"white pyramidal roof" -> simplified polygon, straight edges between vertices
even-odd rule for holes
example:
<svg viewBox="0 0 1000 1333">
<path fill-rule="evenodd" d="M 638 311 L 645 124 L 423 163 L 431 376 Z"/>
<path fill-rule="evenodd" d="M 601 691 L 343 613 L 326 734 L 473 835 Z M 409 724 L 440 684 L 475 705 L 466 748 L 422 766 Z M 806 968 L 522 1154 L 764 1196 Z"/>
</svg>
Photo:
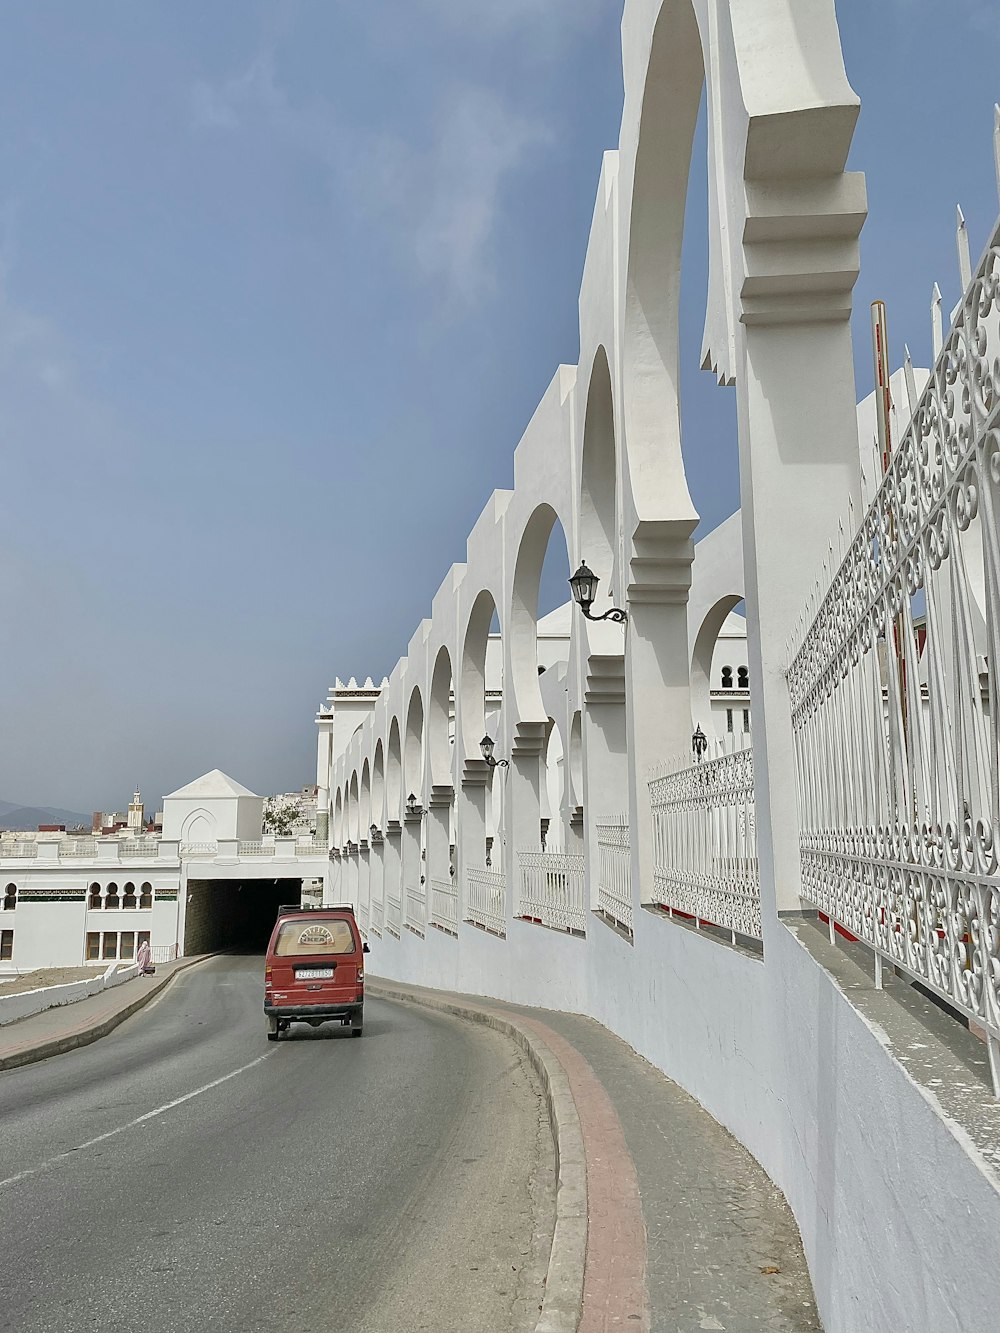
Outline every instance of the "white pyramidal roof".
<svg viewBox="0 0 1000 1333">
<path fill-rule="evenodd" d="M 218 769 L 214 769 L 183 787 L 169 794 L 165 799 L 173 797 L 221 797 L 246 796 L 257 797 L 255 794 Z"/>
</svg>

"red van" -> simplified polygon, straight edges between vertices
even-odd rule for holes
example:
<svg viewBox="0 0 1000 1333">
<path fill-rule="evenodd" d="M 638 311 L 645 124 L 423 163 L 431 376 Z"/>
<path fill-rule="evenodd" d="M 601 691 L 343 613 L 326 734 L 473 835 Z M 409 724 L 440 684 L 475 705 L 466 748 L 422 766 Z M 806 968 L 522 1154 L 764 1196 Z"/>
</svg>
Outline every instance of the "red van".
<svg viewBox="0 0 1000 1333">
<path fill-rule="evenodd" d="M 292 905 L 280 907 L 266 954 L 264 1007 L 268 1040 L 277 1040 L 293 1021 L 305 1021 L 314 1026 L 336 1019 L 350 1027 L 354 1038 L 363 1035 L 364 970 L 363 954 L 369 951 L 368 944 L 362 942 L 352 906 L 307 907 Z"/>
</svg>

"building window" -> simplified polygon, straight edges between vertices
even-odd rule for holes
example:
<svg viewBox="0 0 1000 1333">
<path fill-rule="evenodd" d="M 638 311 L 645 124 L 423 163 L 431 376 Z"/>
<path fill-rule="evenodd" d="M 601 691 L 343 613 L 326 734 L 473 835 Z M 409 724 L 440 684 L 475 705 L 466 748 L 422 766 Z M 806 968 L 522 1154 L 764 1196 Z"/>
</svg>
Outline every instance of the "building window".
<svg viewBox="0 0 1000 1333">
<path fill-rule="evenodd" d="M 732 675 L 732 666 L 723 666 L 721 674 L 722 689 L 731 689 L 733 684 Z"/>
<path fill-rule="evenodd" d="M 98 910 L 102 907 L 101 890 L 100 886 L 97 882 L 90 884 L 89 895 L 89 901 L 88 905 L 91 910 Z"/>
<path fill-rule="evenodd" d="M 141 887 L 139 902 L 140 909 L 151 909 L 153 902 L 153 891 L 150 883 L 144 882 Z"/>
<path fill-rule="evenodd" d="M 132 909 L 136 908 L 137 903 L 134 884 L 128 881 L 124 886 L 123 890 L 122 909 Z"/>
<path fill-rule="evenodd" d="M 14 883 L 9 883 L 5 886 L 2 906 L 4 911 L 11 911 L 15 909 L 17 904 L 17 887 Z"/>
<path fill-rule="evenodd" d="M 118 886 L 114 883 L 110 883 L 107 888 L 104 905 L 104 910 L 118 909 L 120 905 L 118 894 Z"/>
<path fill-rule="evenodd" d="M 117 956 L 117 947 L 118 937 L 116 932 L 105 932 L 103 935 L 103 945 L 102 958 L 105 960 L 114 960 Z"/>
<path fill-rule="evenodd" d="M 727 722 L 727 731 L 732 733 L 734 729 L 733 720 L 733 709 L 729 708 L 726 710 Z"/>
<path fill-rule="evenodd" d="M 8 961 L 12 959 L 14 938 L 14 933 L 13 929 L 6 929 L 0 932 L 0 961 Z"/>
<path fill-rule="evenodd" d="M 748 675 L 748 667 L 744 666 L 740 666 L 738 669 L 738 687 L 742 690 L 746 690 L 749 688 Z"/>
<path fill-rule="evenodd" d="M 743 709 L 743 729 L 744 733 L 749 733 L 751 728 L 750 725 L 750 709 Z"/>
<path fill-rule="evenodd" d="M 134 958 L 135 954 L 135 936 L 134 932 L 122 932 L 120 939 L 119 958 L 123 960 L 130 960 Z"/>
<path fill-rule="evenodd" d="M 86 937 L 86 948 L 85 957 L 87 961 L 95 961 L 100 959 L 100 932 L 87 932 Z"/>
</svg>

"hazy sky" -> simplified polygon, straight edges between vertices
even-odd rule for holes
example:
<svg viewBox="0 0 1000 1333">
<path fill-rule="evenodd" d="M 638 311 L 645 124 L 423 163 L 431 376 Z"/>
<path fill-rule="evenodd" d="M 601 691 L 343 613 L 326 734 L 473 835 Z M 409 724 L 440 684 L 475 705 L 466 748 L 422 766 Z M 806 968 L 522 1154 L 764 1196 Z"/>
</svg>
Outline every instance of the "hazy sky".
<svg viewBox="0 0 1000 1333">
<path fill-rule="evenodd" d="M 576 300 L 602 150 L 616 144 L 622 103 L 617 0 L 0 0 L 0 446 L 3 462 L 0 538 L 0 800 L 121 809 L 137 781 L 149 801 L 216 765 L 260 792 L 314 780 L 314 712 L 334 676 L 390 671 L 493 488 L 510 485 L 512 448 L 558 363 L 577 360 Z M 859 395 L 869 392 L 868 302 L 887 299 L 893 350 L 928 359 L 930 284 L 940 281 L 947 310 L 958 296 L 953 205 L 963 203 L 976 255 L 997 212 L 991 153 L 992 105 L 1000 94 L 1000 12 L 993 0 L 839 0 L 848 76 L 864 102 L 852 162 L 867 172 L 870 207 L 855 305 Z M 685 263 L 685 449 L 693 498 L 709 528 L 737 507 L 733 397 L 697 371 L 704 293 L 704 164 L 692 181 Z"/>
</svg>

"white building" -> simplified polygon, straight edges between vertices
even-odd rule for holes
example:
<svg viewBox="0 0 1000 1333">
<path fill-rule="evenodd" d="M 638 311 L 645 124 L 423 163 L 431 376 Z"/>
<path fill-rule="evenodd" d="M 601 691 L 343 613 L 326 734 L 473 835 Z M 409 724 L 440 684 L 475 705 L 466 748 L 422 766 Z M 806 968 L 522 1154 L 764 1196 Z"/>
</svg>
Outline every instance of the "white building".
<svg viewBox="0 0 1000 1333">
<path fill-rule="evenodd" d="M 0 975 L 21 973 L 44 967 L 85 965 L 104 966 L 115 959 L 132 959 L 144 938 L 151 943 L 154 961 L 266 938 L 279 901 L 295 901 L 323 877 L 327 848 L 308 837 L 275 838 L 261 834 L 262 799 L 217 769 L 165 797 L 163 835 L 140 837 L 69 837 L 54 833 L 0 841 Z M 137 791 L 129 813 L 141 802 Z"/>
</svg>

